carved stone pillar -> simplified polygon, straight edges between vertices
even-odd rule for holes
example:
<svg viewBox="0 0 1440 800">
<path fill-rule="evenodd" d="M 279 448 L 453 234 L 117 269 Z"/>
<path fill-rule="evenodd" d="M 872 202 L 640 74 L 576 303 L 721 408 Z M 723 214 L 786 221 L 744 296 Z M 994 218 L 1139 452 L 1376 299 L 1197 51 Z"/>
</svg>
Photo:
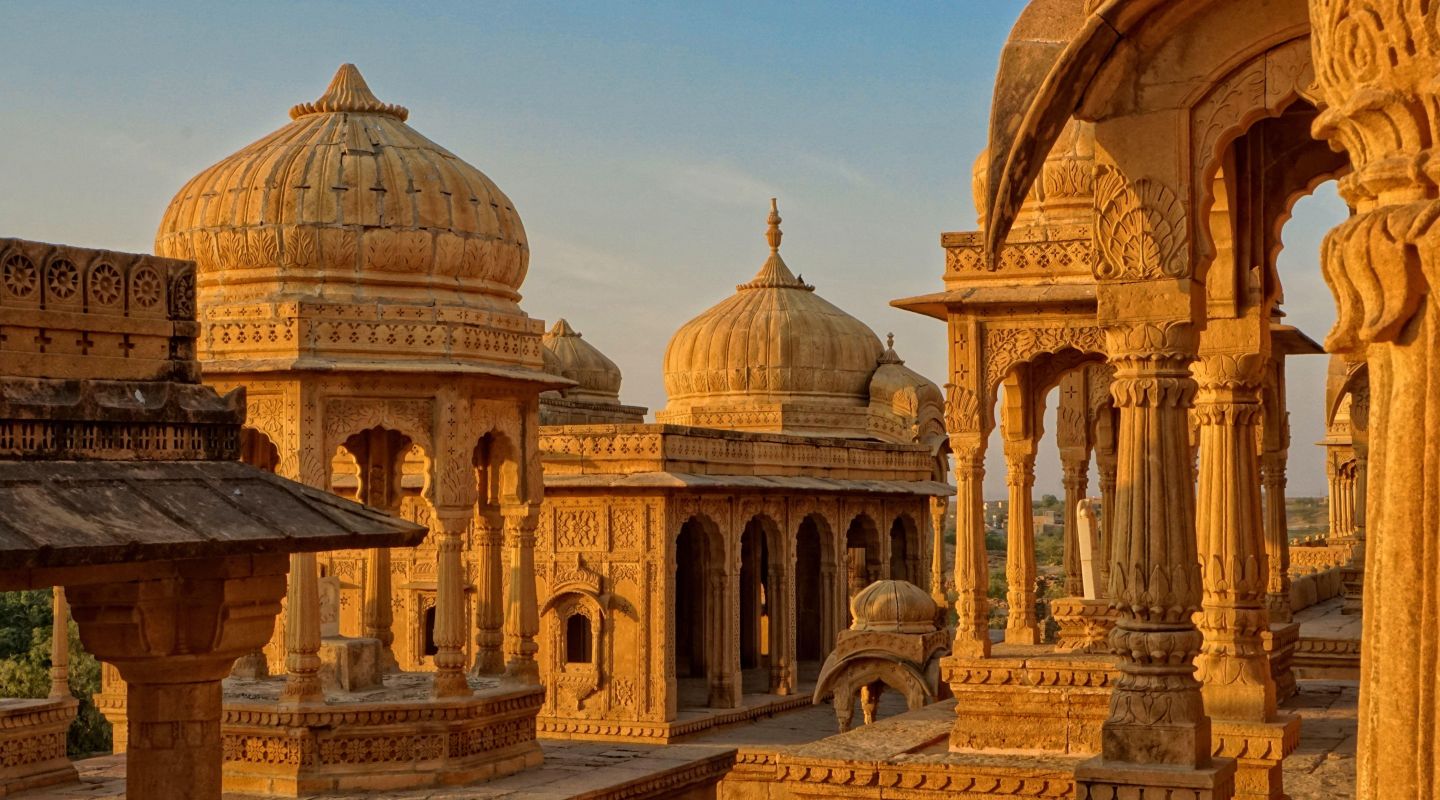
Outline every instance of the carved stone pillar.
<svg viewBox="0 0 1440 800">
<path fill-rule="evenodd" d="M 1086 498 L 1088 487 L 1088 475 L 1089 461 L 1087 451 L 1062 451 L 1062 480 L 1065 500 L 1064 517 L 1064 558 L 1066 595 L 1070 597 L 1083 597 L 1084 593 L 1078 520 L 1079 506 Z"/>
<path fill-rule="evenodd" d="M 1098 563 L 1099 591 L 1102 598 L 1109 597 L 1110 573 L 1111 559 L 1109 555 L 1113 538 L 1114 502 L 1118 464 L 1112 435 L 1108 442 L 1103 436 L 1096 449 L 1096 460 L 1101 496 L 1101 516 L 1099 529 L 1100 537 L 1099 545 L 1095 558 Z"/>
<path fill-rule="evenodd" d="M 795 684 L 795 633 L 790 623 L 794 592 L 793 571 L 789 566 L 793 557 L 793 549 L 788 559 L 783 553 L 771 553 L 765 597 L 769 619 L 770 665 L 770 690 L 773 694 L 785 696 L 793 693 Z"/>
<path fill-rule="evenodd" d="M 932 547 L 929 575 L 931 595 L 939 608 L 944 609 L 948 602 L 944 584 L 944 572 L 943 568 L 944 556 L 944 523 L 949 501 L 947 497 L 935 497 L 930 500 Z"/>
<path fill-rule="evenodd" d="M 1341 505 L 1339 482 L 1339 466 L 1333 452 L 1327 453 L 1326 464 L 1327 488 L 1327 516 L 1329 527 L 1327 541 L 1331 543 L 1339 543 L 1341 537 L 1339 516 Z"/>
<path fill-rule="evenodd" d="M 471 508 L 435 509 L 431 536 L 436 537 L 437 564 L 436 571 L 436 603 L 434 621 L 434 639 L 437 649 L 434 659 L 436 670 L 433 685 L 433 695 L 438 698 L 463 697 L 472 694 L 465 675 L 465 588 L 461 554 L 465 532 L 475 517 Z"/>
<path fill-rule="evenodd" d="M 1192 619 L 1199 607 L 1201 582 L 1195 535 L 1188 414 L 1196 389 L 1189 370 L 1197 342 L 1188 322 L 1126 323 L 1107 330 L 1107 348 L 1116 371 L 1111 393 L 1119 413 L 1118 468 L 1109 591 L 1119 618 L 1110 640 L 1119 657 L 1120 676 L 1113 691 L 1109 717 L 1102 727 L 1102 755 L 1078 767 L 1079 796 L 1133 785 L 1189 786 L 1175 781 L 1201 780 L 1212 788 L 1229 784 L 1223 764 L 1212 767 L 1210 726 L 1193 665 L 1202 641 Z"/>
<path fill-rule="evenodd" d="M 69 611 L 63 586 L 55 586 L 52 590 L 52 641 L 51 664 L 49 672 L 51 687 L 49 693 L 50 699 L 72 697 L 69 685 L 69 650 L 68 646 L 69 618 Z"/>
<path fill-rule="evenodd" d="M 366 551 L 363 591 L 362 632 L 364 637 L 377 639 L 381 645 L 381 671 L 385 673 L 398 671 L 398 664 L 393 649 L 394 634 L 393 627 L 392 571 L 390 550 L 385 547 Z"/>
<path fill-rule="evenodd" d="M 285 587 L 283 556 L 258 556 L 184 564 L 173 577 L 132 582 L 71 586 L 68 594 L 83 643 L 97 658 L 118 668 L 127 686 L 128 740 L 126 750 L 126 796 L 151 800 L 219 800 L 221 796 L 222 749 L 221 728 L 221 682 L 238 656 L 261 647 L 270 637 Z"/>
<path fill-rule="evenodd" d="M 1260 353 L 1204 355 L 1194 368 L 1198 389 L 1194 414 L 1200 430 L 1200 462 L 1196 525 L 1204 593 L 1200 628 L 1205 640 L 1196 664 L 1208 714 L 1218 720 L 1267 721 L 1275 716 L 1275 688 L 1260 634 L 1268 629 L 1267 586 L 1269 575 L 1261 515 L 1259 463 L 1255 449 L 1261 412 L 1259 393 L 1265 355 Z M 1245 320 L 1214 320 L 1212 326 L 1224 331 L 1220 324 Z"/>
<path fill-rule="evenodd" d="M 1267 564 L 1267 605 L 1272 623 L 1289 623 L 1293 616 L 1290 594 L 1288 521 L 1285 508 L 1286 474 L 1288 455 L 1286 451 L 1264 453 L 1261 459 L 1261 481 L 1264 492 L 1265 529 Z"/>
<path fill-rule="evenodd" d="M 952 435 L 952 451 L 954 455 L 956 483 L 956 550 L 953 581 L 957 595 L 955 606 L 958 614 L 953 652 L 956 656 L 987 657 L 990 653 L 988 591 L 989 571 L 985 542 L 983 487 L 984 475 L 984 440 L 968 442 Z"/>
<path fill-rule="evenodd" d="M 1013 447 L 1008 443 L 1005 449 L 1008 493 L 1007 542 L 1007 602 L 1009 607 L 1004 640 L 1009 644 L 1037 644 L 1040 640 L 1040 629 L 1036 611 L 1036 584 L 1038 577 L 1035 559 L 1033 515 L 1034 451 L 1027 440 L 1023 446 Z"/>
<path fill-rule="evenodd" d="M 502 517 L 497 511 L 486 509 L 476 514 L 475 527 L 476 565 L 478 605 L 476 629 L 476 656 L 473 672 L 478 675 L 498 675 L 504 672 L 504 651 L 505 598 L 503 590 L 501 550 L 504 536 Z"/>
<path fill-rule="evenodd" d="M 538 633 L 538 606 L 534 558 L 535 534 L 540 506 L 528 504 L 504 509 L 504 542 L 510 553 L 505 614 L 505 635 L 506 675 L 527 684 L 539 685 L 539 674 L 535 654 L 537 650 L 535 639 Z"/>
<path fill-rule="evenodd" d="M 290 556 L 290 571 L 285 616 L 284 633 L 286 649 L 286 683 L 282 693 L 282 701 L 291 703 L 324 702 L 324 696 L 319 676 L 320 662 L 320 606 L 317 563 L 315 553 L 298 553 Z"/>
<path fill-rule="evenodd" d="M 738 641 L 739 631 L 739 570 L 724 564 L 716 564 L 707 572 L 707 603 L 719 604 L 719 613 L 711 612 L 707 606 L 707 640 L 706 647 L 709 688 L 708 705 L 713 708 L 734 708 L 740 706 L 742 689 Z"/>
</svg>

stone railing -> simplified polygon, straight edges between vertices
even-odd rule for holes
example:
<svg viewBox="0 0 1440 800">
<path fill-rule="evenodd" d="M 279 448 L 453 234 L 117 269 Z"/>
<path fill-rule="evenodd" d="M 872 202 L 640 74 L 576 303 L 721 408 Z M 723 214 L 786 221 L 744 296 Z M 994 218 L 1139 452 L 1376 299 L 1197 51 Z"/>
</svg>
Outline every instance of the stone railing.
<svg viewBox="0 0 1440 800">
<path fill-rule="evenodd" d="M 925 481 L 933 476 L 933 457 L 926 446 L 805 437 L 651 424 L 570 426 L 542 429 L 540 447 L 547 474 L 624 474 L 649 471 L 665 471 L 717 475 L 791 475 L 862 480 Z"/>
</svg>

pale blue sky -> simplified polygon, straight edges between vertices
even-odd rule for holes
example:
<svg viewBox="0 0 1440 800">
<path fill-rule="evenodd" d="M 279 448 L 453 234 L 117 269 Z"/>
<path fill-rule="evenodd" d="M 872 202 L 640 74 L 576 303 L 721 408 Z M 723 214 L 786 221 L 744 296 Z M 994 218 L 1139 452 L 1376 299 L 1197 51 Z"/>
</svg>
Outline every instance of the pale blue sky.
<svg viewBox="0 0 1440 800">
<path fill-rule="evenodd" d="M 549 322 L 563 315 L 625 370 L 624 400 L 657 409 L 665 403 L 659 363 L 669 336 L 683 322 L 727 295 L 757 270 L 765 254 L 762 235 L 769 196 L 780 199 L 787 262 L 826 297 L 883 334 L 894 331 L 901 356 L 939 383 L 945 378 L 943 326 L 887 306 L 889 299 L 937 290 L 943 264 L 939 233 L 974 228 L 969 168 L 984 142 L 994 65 L 1022 0 L 958 0 L 947 3 L 278 3 L 0 3 L 0 136 L 5 190 L 0 193 L 0 234 L 148 252 L 160 214 L 176 189 L 197 171 L 285 123 L 290 105 L 317 97 L 340 62 L 356 62 L 381 100 L 409 106 L 412 126 L 485 171 L 515 201 L 534 253 L 524 291 L 526 311 Z M 1286 258 L 1291 319 L 1322 337 L 1334 310 L 1314 265 L 1319 233 L 1339 212 L 1333 193 L 1304 207 Z M 1317 359 L 1293 397 L 1292 493 L 1321 493 L 1325 486 L 1315 441 L 1324 359 Z M 1059 488 L 1054 449 L 1042 449 L 1036 492 Z M 1003 471 L 990 469 L 987 496 L 1003 496 Z"/>
</svg>

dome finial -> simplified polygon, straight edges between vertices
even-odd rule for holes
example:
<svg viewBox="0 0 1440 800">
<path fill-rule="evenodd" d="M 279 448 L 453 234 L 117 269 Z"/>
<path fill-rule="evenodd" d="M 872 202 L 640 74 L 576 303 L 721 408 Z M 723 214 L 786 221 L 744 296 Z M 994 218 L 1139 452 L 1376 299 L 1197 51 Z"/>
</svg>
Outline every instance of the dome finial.
<svg viewBox="0 0 1440 800">
<path fill-rule="evenodd" d="M 401 106 L 383 103 L 373 94 L 356 66 L 350 62 L 340 66 L 324 93 L 314 102 L 297 104 L 290 111 L 290 118 L 295 119 L 311 114 L 324 113 L 365 113 L 387 115 L 405 121 L 408 117 L 408 110 Z"/>
<path fill-rule="evenodd" d="M 887 349 L 893 349 L 894 341 L 894 336 L 893 332 L 887 332 L 886 338 L 887 342 Z"/>
<path fill-rule="evenodd" d="M 767 229 L 766 238 L 769 244 L 772 254 L 778 254 L 781 241 L 783 235 L 779 226 L 783 219 L 778 215 L 777 199 L 772 197 L 771 202 L 770 211 L 767 220 Z"/>
</svg>

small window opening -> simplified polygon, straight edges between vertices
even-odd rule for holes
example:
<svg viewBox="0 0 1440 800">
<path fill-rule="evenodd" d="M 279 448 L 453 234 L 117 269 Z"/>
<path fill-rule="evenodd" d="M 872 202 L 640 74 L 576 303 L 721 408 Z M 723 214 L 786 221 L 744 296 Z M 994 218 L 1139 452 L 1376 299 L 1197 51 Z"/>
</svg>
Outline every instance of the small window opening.
<svg viewBox="0 0 1440 800">
<path fill-rule="evenodd" d="M 438 646 L 435 640 L 435 622 L 436 608 L 432 606 L 423 612 L 424 643 L 424 656 L 435 656 L 438 652 Z"/>
<path fill-rule="evenodd" d="M 587 664 L 592 661 L 592 645 L 589 621 L 584 615 L 574 614 L 567 618 L 566 625 L 566 663 Z"/>
</svg>

